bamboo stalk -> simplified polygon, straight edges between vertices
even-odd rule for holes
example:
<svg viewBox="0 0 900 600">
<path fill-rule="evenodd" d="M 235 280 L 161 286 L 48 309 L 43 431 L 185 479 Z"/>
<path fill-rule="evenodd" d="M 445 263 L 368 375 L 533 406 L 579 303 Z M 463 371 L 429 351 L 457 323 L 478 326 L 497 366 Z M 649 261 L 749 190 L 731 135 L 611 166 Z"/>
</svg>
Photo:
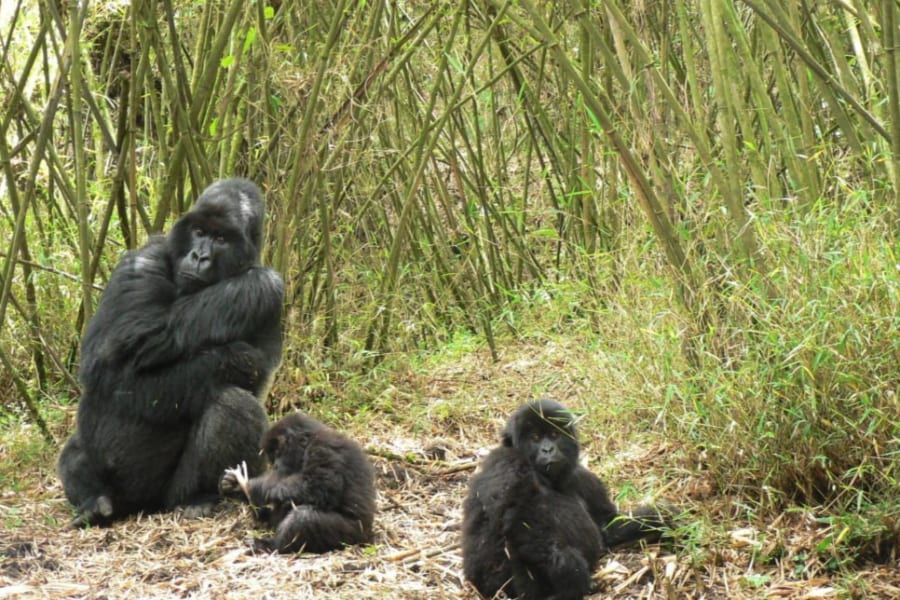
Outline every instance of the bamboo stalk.
<svg viewBox="0 0 900 600">
<path fill-rule="evenodd" d="M 886 2 L 882 4 L 883 24 L 882 31 L 886 62 L 885 68 L 887 81 L 888 111 L 892 131 L 891 138 L 891 169 L 889 170 L 895 192 L 894 221 L 895 233 L 900 233 L 900 194 L 895 193 L 900 186 L 900 62 L 898 58 L 900 39 L 898 32 L 900 25 L 900 15 L 895 2 Z"/>
<path fill-rule="evenodd" d="M 89 224 L 90 210 L 86 187 L 86 175 L 87 167 L 84 155 L 83 139 L 82 86 L 82 70 L 80 48 L 81 29 L 86 5 L 80 11 L 77 3 L 70 4 L 69 25 L 66 50 L 70 57 L 71 68 L 69 73 L 71 84 L 68 88 L 71 108 L 72 150 L 74 161 L 75 199 L 77 210 L 80 258 L 82 278 L 81 286 L 84 323 L 89 322 L 93 313 L 92 291 L 90 278 L 91 268 L 91 245 Z"/>
</svg>

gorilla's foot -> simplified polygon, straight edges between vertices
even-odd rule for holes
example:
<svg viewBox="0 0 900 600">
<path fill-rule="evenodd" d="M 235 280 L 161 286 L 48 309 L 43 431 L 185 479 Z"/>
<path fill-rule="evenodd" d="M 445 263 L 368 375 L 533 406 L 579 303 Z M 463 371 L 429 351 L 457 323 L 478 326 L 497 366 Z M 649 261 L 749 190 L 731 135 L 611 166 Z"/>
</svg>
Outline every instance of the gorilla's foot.
<svg viewBox="0 0 900 600">
<path fill-rule="evenodd" d="M 76 515 L 71 522 L 71 526 L 75 528 L 80 528 L 89 526 L 106 524 L 111 521 L 113 514 L 113 507 L 111 499 L 105 495 L 101 495 L 87 500 L 78 507 Z"/>
<path fill-rule="evenodd" d="M 184 518 L 193 519 L 208 517 L 214 514 L 219 503 L 218 499 L 213 499 L 206 498 L 198 499 L 188 504 L 180 505 L 175 508 L 175 512 Z"/>
<path fill-rule="evenodd" d="M 277 546 L 273 537 L 266 537 L 264 538 L 246 538 L 245 543 L 248 547 L 251 554 L 270 554 L 276 551 Z"/>
</svg>

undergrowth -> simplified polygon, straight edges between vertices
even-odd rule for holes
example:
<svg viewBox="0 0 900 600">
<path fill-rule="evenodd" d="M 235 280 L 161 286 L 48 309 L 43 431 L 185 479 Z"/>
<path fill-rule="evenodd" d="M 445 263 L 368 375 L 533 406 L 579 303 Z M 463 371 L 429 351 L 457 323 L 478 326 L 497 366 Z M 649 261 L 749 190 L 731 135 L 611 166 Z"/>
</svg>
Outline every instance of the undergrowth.
<svg viewBox="0 0 900 600">
<path fill-rule="evenodd" d="M 828 534 L 814 550 L 839 563 L 857 557 L 886 558 L 894 554 L 900 541 L 897 456 L 900 449 L 900 373 L 897 369 L 900 353 L 900 272 L 894 243 L 882 222 L 860 206 L 847 206 L 836 219 L 833 209 L 817 208 L 791 224 L 773 225 L 767 233 L 767 249 L 780 267 L 768 275 L 777 295 L 763 297 L 755 287 L 735 285 L 728 296 L 727 330 L 707 333 L 709 348 L 725 336 L 730 342 L 726 359 L 709 352 L 702 371 L 694 373 L 677 384 L 680 414 L 673 414 L 679 433 L 699 448 L 721 491 L 740 494 L 763 514 L 772 514 L 793 506 L 814 506 Z"/>
</svg>

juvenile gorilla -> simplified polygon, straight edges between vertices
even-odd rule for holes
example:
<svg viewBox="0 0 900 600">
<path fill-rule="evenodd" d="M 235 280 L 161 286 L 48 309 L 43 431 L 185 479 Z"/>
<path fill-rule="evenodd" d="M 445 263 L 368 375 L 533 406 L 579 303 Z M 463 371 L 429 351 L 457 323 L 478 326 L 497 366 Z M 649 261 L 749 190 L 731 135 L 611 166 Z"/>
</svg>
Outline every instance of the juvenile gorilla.
<svg viewBox="0 0 900 600">
<path fill-rule="evenodd" d="M 554 400 L 540 400 L 523 405 L 510 417 L 502 436 L 502 444 L 490 452 L 473 478 L 463 508 L 463 566 L 465 575 L 485 598 L 492 598 L 502 589 L 509 598 L 532 599 L 579 599 L 590 593 L 592 573 L 600 557 L 612 547 L 637 541 L 643 538 L 658 539 L 663 521 L 652 508 L 642 508 L 634 518 L 619 516 L 602 480 L 579 464 L 579 446 L 572 414 Z"/>
<path fill-rule="evenodd" d="M 375 506 L 374 470 L 358 444 L 307 415 L 296 413 L 279 420 L 264 436 L 260 445 L 271 464 L 269 472 L 245 482 L 246 489 L 233 469 L 227 470 L 219 485 L 223 495 L 244 496 L 255 509 L 259 520 L 267 523 L 275 532 L 274 537 L 254 540 L 254 549 L 284 553 L 303 551 L 319 553 L 372 541 Z"/>
<path fill-rule="evenodd" d="M 258 441 L 269 422 L 259 401 L 280 358 L 282 341 L 280 329 L 283 285 L 278 273 L 258 263 L 263 237 L 264 205 L 259 189 L 250 181 L 230 178 L 210 185 L 189 212 L 177 221 L 168 235 L 154 237 L 142 248 L 128 252 L 116 267 L 83 339 L 79 376 L 82 386 L 76 430 L 62 450 L 57 467 L 68 500 L 77 508 L 73 525 L 103 524 L 138 511 L 165 510 L 184 505 L 200 512 L 218 497 L 217 486 L 223 467 L 245 460 L 256 473 L 263 465 L 257 451 Z"/>
</svg>

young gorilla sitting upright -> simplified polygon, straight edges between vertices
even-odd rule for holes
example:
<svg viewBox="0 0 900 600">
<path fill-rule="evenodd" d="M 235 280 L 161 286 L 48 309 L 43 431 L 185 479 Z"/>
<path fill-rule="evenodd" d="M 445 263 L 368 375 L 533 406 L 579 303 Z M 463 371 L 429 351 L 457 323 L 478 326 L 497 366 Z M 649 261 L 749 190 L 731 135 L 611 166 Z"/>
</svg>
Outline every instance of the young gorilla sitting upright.
<svg viewBox="0 0 900 600">
<path fill-rule="evenodd" d="M 658 539 L 665 521 L 649 506 L 638 510 L 633 517 L 620 517 L 601 479 L 579 464 L 579 446 L 572 413 L 555 401 L 540 400 L 521 406 L 509 419 L 502 436 L 502 445 L 491 451 L 470 483 L 469 493 L 464 503 L 463 538 L 463 566 L 465 575 L 485 598 L 493 598 L 501 589 L 509 598 L 532 599 L 579 599 L 590 593 L 592 573 L 601 555 L 610 548 L 644 539 Z"/>
<path fill-rule="evenodd" d="M 321 553 L 351 545 L 372 542 L 375 505 L 374 471 L 364 452 L 357 443 L 305 414 L 295 413 L 282 419 L 271 427 L 262 438 L 261 446 L 271 465 L 270 471 L 247 481 L 237 469 L 227 469 L 220 482 L 220 490 L 223 495 L 243 497 L 255 508 L 257 518 L 275 530 L 275 536 L 255 540 L 253 546 L 256 550 L 286 553 L 301 551 Z"/>
</svg>

